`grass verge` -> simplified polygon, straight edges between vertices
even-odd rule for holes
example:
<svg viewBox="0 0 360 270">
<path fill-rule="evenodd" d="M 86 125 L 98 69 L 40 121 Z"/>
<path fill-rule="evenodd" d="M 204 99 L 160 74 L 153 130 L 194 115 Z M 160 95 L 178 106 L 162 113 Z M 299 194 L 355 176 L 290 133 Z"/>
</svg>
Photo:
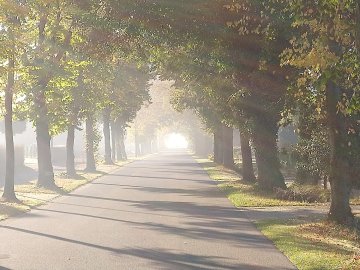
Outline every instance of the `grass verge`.
<svg viewBox="0 0 360 270">
<path fill-rule="evenodd" d="M 358 232 L 339 225 L 323 221 L 311 222 L 307 222 L 296 220 L 267 220 L 257 222 L 257 226 L 263 233 L 267 237 L 274 242 L 278 249 L 284 253 L 299 270 L 355 270 L 360 269 L 360 236 Z"/>
<path fill-rule="evenodd" d="M 218 182 L 218 187 L 223 190 L 226 195 L 230 200 L 236 207 L 258 207 L 281 206 L 302 206 L 315 205 L 306 202 L 283 200 L 276 198 L 274 192 L 265 191 L 259 188 L 256 184 L 249 183 L 243 182 L 239 174 L 232 170 L 217 165 L 213 162 L 206 159 L 197 159 L 198 163 L 200 163 L 207 172 L 209 174 L 210 178 Z"/>
<path fill-rule="evenodd" d="M 360 269 L 360 232 L 352 229 L 329 222 L 320 220 L 315 220 L 309 216 L 296 219 L 257 220 L 256 225 L 260 231 L 275 244 L 279 250 L 283 252 L 299 270 L 356 270 Z M 261 207 L 284 206 L 295 206 L 322 205 L 320 204 L 311 204 L 304 202 L 300 202 L 277 199 L 273 192 L 266 192 L 258 188 L 256 185 L 243 182 L 239 174 L 232 170 L 217 165 L 206 159 L 197 159 L 212 179 L 218 181 L 218 186 L 222 189 L 233 204 L 237 207 Z"/>
<path fill-rule="evenodd" d="M 129 161 L 119 162 L 113 165 L 103 165 L 105 164 L 98 165 L 98 169 L 95 173 L 90 173 L 82 171 L 77 171 L 78 175 L 74 178 L 68 178 L 64 173 L 60 173 L 55 176 L 55 182 L 59 189 L 58 191 L 54 191 L 36 186 L 36 182 L 32 181 L 26 184 L 19 185 L 15 185 L 15 192 L 18 199 L 22 202 L 21 204 L 15 203 L 0 202 L 0 221 L 29 211 L 34 208 L 44 204 L 62 195 L 69 193 L 82 186 L 95 180 L 100 177 L 110 173 L 120 167 L 132 162 L 130 159 Z"/>
</svg>

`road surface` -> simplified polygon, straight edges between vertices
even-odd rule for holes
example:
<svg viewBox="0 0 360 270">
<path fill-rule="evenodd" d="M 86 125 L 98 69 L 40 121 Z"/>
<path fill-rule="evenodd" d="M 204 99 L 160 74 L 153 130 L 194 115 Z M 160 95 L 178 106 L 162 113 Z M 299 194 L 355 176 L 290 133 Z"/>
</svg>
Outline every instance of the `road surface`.
<svg viewBox="0 0 360 270">
<path fill-rule="evenodd" d="M 234 208 L 204 171 L 189 155 L 182 153 L 162 153 L 141 161 L 134 162 L 75 191 L 29 213 L 0 223 L 0 269 L 52 270 L 93 269 L 118 269 L 139 270 L 157 269 L 180 270 L 193 269 L 198 270 L 206 269 L 269 270 L 296 269 L 254 226 L 240 210 Z"/>
</svg>

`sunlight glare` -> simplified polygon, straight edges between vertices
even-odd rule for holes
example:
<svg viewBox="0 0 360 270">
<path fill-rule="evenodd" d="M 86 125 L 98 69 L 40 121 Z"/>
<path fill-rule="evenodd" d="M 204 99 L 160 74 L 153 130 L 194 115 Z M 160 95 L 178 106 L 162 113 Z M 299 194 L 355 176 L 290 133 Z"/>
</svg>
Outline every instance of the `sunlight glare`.
<svg viewBox="0 0 360 270">
<path fill-rule="evenodd" d="M 184 149 L 188 148 L 188 142 L 184 136 L 180 134 L 176 133 L 171 133 L 165 137 L 165 144 L 166 148 L 171 149 Z"/>
</svg>

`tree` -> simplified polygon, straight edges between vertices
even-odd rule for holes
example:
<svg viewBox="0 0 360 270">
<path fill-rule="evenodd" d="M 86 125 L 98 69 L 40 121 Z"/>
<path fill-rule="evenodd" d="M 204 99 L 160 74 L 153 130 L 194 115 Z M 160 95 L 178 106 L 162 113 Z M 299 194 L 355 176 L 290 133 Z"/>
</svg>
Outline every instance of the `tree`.
<svg viewBox="0 0 360 270">
<path fill-rule="evenodd" d="M 26 109 L 28 116 L 33 122 L 36 129 L 38 157 L 38 185 L 50 188 L 55 187 L 50 145 L 51 136 L 50 129 L 56 130 L 56 121 L 54 121 L 57 117 L 60 111 L 50 110 L 51 106 L 56 104 L 53 100 L 57 97 L 55 93 L 56 88 L 55 86 L 61 77 L 58 74 L 62 72 L 64 55 L 71 42 L 72 35 L 73 19 L 69 2 L 57 2 L 45 3 L 36 1 L 29 3 L 28 8 L 30 12 L 26 26 L 29 34 L 29 43 L 36 46 L 29 46 L 23 58 L 28 70 L 28 74 L 24 74 L 23 79 L 28 91 L 25 95 L 28 105 Z"/>
<path fill-rule="evenodd" d="M 324 117 L 328 131 L 331 155 L 329 177 L 331 185 L 331 205 L 329 213 L 330 219 L 343 224 L 354 224 L 354 218 L 349 203 L 351 189 L 357 179 L 356 174 L 356 169 L 359 165 L 359 94 L 359 56 L 357 44 L 358 32 L 358 14 L 359 6 L 357 1 L 320 1 L 316 4 L 309 1 L 292 1 L 286 2 L 285 10 L 289 10 L 294 14 L 292 25 L 300 30 L 299 34 L 294 36 L 290 46 L 282 55 L 283 64 L 292 65 L 298 69 L 297 81 L 291 92 L 295 99 L 303 99 L 316 108 L 314 113 Z"/>
<path fill-rule="evenodd" d="M 3 54 L 0 56 L 8 63 L 4 73 L 6 74 L 5 99 L 5 132 L 6 154 L 6 167 L 4 191 L 2 197 L 3 200 L 11 202 L 18 202 L 14 189 L 15 156 L 14 144 L 13 119 L 13 100 L 16 81 L 15 80 L 16 65 L 19 61 L 19 53 L 21 49 L 18 38 L 23 34 L 20 30 L 24 14 L 26 14 L 26 10 L 21 3 L 10 3 L 6 1 L 0 4 L 1 11 L 0 18 L 2 22 L 1 35 L 1 43 L 4 50 Z"/>
<path fill-rule="evenodd" d="M 208 89 L 204 90 L 196 88 L 196 85 L 183 85 L 183 89 L 178 89 L 173 92 L 173 96 L 171 101 L 177 111 L 183 111 L 186 109 L 194 110 L 200 118 L 208 130 L 212 132 L 214 137 L 214 161 L 219 164 L 223 165 L 230 168 L 234 167 L 233 146 L 233 130 L 224 122 L 229 119 L 224 112 L 228 108 L 220 99 L 214 100 L 209 94 Z"/>
<path fill-rule="evenodd" d="M 111 149 L 111 136 L 110 123 L 111 111 L 109 107 L 106 107 L 103 111 L 103 132 L 104 136 L 105 152 L 104 156 L 105 164 L 113 164 Z"/>
<path fill-rule="evenodd" d="M 234 119 L 233 111 L 246 111 L 246 118 L 251 118 L 257 139 L 253 140 L 256 148 L 259 165 L 259 181 L 266 188 L 270 190 L 274 187 L 286 187 L 281 173 L 276 144 L 278 123 L 281 118 L 281 111 L 283 107 L 283 99 L 287 86 L 286 75 L 280 67 L 279 56 L 284 46 L 281 42 L 285 39 L 280 35 L 281 31 L 274 32 L 279 35 L 279 39 L 271 37 L 272 28 L 265 33 L 268 23 L 263 23 L 261 33 L 256 33 L 256 26 L 248 23 L 247 14 L 236 14 L 237 19 L 245 18 L 247 32 L 243 32 L 233 31 L 227 27 L 229 19 L 233 16 L 223 8 L 226 1 L 198 1 L 194 6 L 186 0 L 174 7 L 166 3 L 152 3 L 150 10 L 159 9 L 164 10 L 164 15 L 159 21 L 164 25 L 170 26 L 163 29 L 152 30 L 161 39 L 166 40 L 153 50 L 152 60 L 162 78 L 175 80 L 178 88 L 183 89 L 187 87 L 191 90 L 205 92 L 212 102 L 217 103 L 216 109 L 223 110 L 221 121 L 230 122 Z M 245 2 L 251 6 L 249 18 L 261 17 L 262 12 L 265 8 Z M 234 95 L 242 98 L 232 106 L 228 106 L 227 102 Z M 188 10 L 189 5 L 193 7 L 198 5 L 203 8 Z M 285 19 L 283 15 L 277 24 L 281 25 Z M 215 25 L 210 33 L 209 24 Z M 178 36 L 186 36 L 186 39 L 179 39 Z M 237 93 L 248 93 L 244 95 L 237 95 Z M 194 23 L 197 27 L 191 27 Z"/>
<path fill-rule="evenodd" d="M 240 137 L 242 164 L 242 172 L 243 180 L 247 181 L 248 182 L 255 182 L 256 178 L 254 172 L 252 157 L 252 152 L 250 144 L 250 136 L 247 130 L 243 128 L 239 128 L 240 133 Z"/>
<path fill-rule="evenodd" d="M 68 114 L 67 119 L 68 120 L 67 135 L 66 149 L 67 153 L 66 165 L 67 177 L 76 176 L 75 159 L 74 147 L 75 139 L 75 131 L 78 127 L 84 115 L 83 116 L 85 109 L 82 107 L 87 103 L 84 103 L 84 99 L 86 94 L 84 85 L 83 80 L 83 68 L 80 69 L 76 79 L 76 86 L 72 87 L 70 91 L 70 97 L 71 101 L 69 103 L 69 107 L 67 110 Z"/>
<path fill-rule="evenodd" d="M 8 72 L 7 85 L 5 91 L 5 108 L 6 112 L 5 117 L 5 126 L 6 148 L 6 172 L 5 179 L 4 192 L 2 197 L 7 201 L 17 201 L 17 199 L 14 190 L 14 167 L 15 159 L 13 133 L 13 94 L 15 83 L 15 43 L 13 30 L 10 25 L 10 27 L 8 30 L 9 39 L 12 44 L 11 49 L 8 60 Z"/>
<path fill-rule="evenodd" d="M 128 61 L 122 60 L 120 59 L 114 66 L 114 78 L 110 95 L 112 102 L 110 106 L 112 127 L 112 135 L 114 142 L 113 148 L 114 152 L 114 159 L 116 155 L 118 160 L 126 160 L 127 156 L 125 146 L 125 141 L 126 129 L 129 123 L 133 121 L 140 110 L 143 104 L 150 101 L 149 89 L 150 85 L 150 81 L 153 77 L 148 68 L 144 65 L 137 66 L 134 60 L 129 59 Z"/>
<path fill-rule="evenodd" d="M 15 41 L 13 25 L 12 25 L 15 20 L 13 14 L 7 17 L 8 26 L 7 33 L 6 39 L 10 42 L 7 54 L 7 58 L 8 63 L 7 70 L 7 83 L 5 89 L 5 131 L 6 153 L 6 170 L 4 192 L 2 198 L 7 201 L 17 201 L 16 196 L 14 190 L 14 164 L 15 160 L 14 153 L 13 128 L 13 93 L 15 82 Z"/>
</svg>

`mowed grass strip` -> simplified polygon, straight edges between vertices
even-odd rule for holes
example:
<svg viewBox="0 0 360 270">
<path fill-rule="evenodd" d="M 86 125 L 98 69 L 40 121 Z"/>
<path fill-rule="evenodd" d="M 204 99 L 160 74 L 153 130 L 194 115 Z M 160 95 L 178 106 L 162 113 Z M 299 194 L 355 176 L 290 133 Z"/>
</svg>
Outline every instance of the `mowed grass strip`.
<svg viewBox="0 0 360 270">
<path fill-rule="evenodd" d="M 356 270 L 360 269 L 360 239 L 358 231 L 353 230 L 348 228 L 324 221 L 312 222 L 307 222 L 295 220 L 266 220 L 257 222 L 257 226 L 265 236 L 272 240 L 279 250 L 282 251 L 299 270 Z"/>
<path fill-rule="evenodd" d="M 257 221 L 256 225 L 261 232 L 271 240 L 291 261 L 300 270 L 360 270 L 360 236 L 359 231 L 342 226 L 326 221 L 314 220 L 310 217 L 304 217 L 300 219 L 285 219 L 263 220 Z M 264 191 L 258 188 L 256 184 L 250 184 L 242 181 L 241 176 L 234 171 L 217 165 L 206 159 L 198 159 L 198 161 L 204 168 L 212 179 L 218 181 L 218 185 L 225 193 L 234 205 L 238 207 L 260 207 L 283 206 L 296 206 L 321 205 L 319 204 L 311 204 L 303 202 L 283 201 L 275 198 L 273 194 Z"/>
<path fill-rule="evenodd" d="M 266 191 L 262 189 L 255 183 L 248 183 L 242 180 L 241 176 L 233 170 L 217 165 L 213 162 L 207 159 L 197 159 L 197 160 L 209 174 L 210 178 L 218 182 L 218 187 L 223 190 L 226 195 L 233 204 L 237 207 L 259 207 L 282 206 L 300 206 L 313 205 L 306 202 L 282 200 L 276 198 L 273 192 Z"/>
<path fill-rule="evenodd" d="M 98 165 L 98 171 L 91 173 L 83 171 L 78 171 L 76 178 L 68 178 L 65 173 L 60 173 L 55 176 L 55 182 L 59 189 L 55 191 L 36 186 L 36 181 L 32 181 L 26 184 L 19 185 L 15 185 L 15 191 L 17 198 L 23 203 L 16 203 L 0 202 L 0 221 L 29 211 L 33 208 L 43 205 L 59 196 L 69 193 L 84 185 L 93 181 L 133 161 L 131 160 L 127 161 L 119 162 L 113 165 L 106 165 L 102 164 Z"/>
<path fill-rule="evenodd" d="M 204 159 L 196 158 L 197 162 L 206 170 L 210 177 L 212 179 L 218 182 L 218 186 L 226 195 L 236 207 L 260 207 L 283 206 L 316 206 L 327 205 L 325 202 L 324 197 L 329 196 L 330 191 L 325 191 L 320 186 L 316 187 L 309 185 L 292 185 L 291 190 L 297 189 L 301 189 L 303 194 L 316 193 L 321 200 L 311 203 L 305 201 L 289 200 L 284 200 L 276 198 L 274 192 L 262 190 L 256 183 L 248 183 L 244 181 L 239 173 L 235 171 L 216 164 L 208 159 Z M 360 205 L 360 192 L 358 191 L 353 193 L 350 202 L 353 205 Z"/>
</svg>

